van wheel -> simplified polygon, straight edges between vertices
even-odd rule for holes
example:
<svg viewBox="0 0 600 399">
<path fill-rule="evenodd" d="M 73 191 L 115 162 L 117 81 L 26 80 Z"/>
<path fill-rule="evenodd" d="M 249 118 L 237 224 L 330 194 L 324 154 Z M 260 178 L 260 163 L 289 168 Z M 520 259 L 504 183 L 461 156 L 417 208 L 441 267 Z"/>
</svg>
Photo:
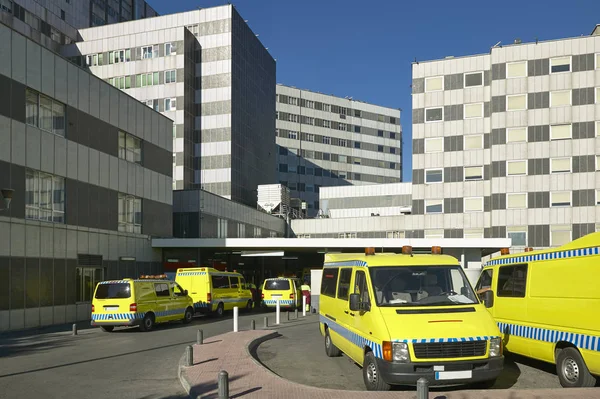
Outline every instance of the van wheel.
<svg viewBox="0 0 600 399">
<path fill-rule="evenodd" d="M 577 349 L 572 347 L 568 347 L 559 351 L 556 357 L 556 364 L 557 374 L 562 387 L 570 388 L 575 387 L 594 387 L 596 383 L 596 379 L 591 375 L 581 355 Z"/>
<path fill-rule="evenodd" d="M 224 313 L 224 307 L 223 303 L 219 303 L 217 308 L 216 311 L 216 316 L 219 317 L 223 317 Z"/>
<path fill-rule="evenodd" d="M 193 318 L 193 309 L 190 307 L 188 307 L 185 312 L 183 322 L 185 324 L 187 324 L 191 322 Z"/>
<path fill-rule="evenodd" d="M 146 332 L 151 331 L 154 326 L 155 319 L 153 314 L 151 313 L 147 313 L 144 318 L 141 325 L 140 326 L 140 330 L 144 332 Z"/>
<path fill-rule="evenodd" d="M 100 327 L 103 332 L 112 332 L 114 330 L 114 326 L 102 326 Z"/>
<path fill-rule="evenodd" d="M 389 391 L 392 387 L 384 381 L 381 374 L 377 364 L 376 359 L 372 352 L 367 352 L 365 355 L 363 365 L 363 375 L 364 383 L 368 391 Z"/>
<path fill-rule="evenodd" d="M 341 355 L 341 351 L 334 345 L 332 341 L 329 332 L 329 331 L 328 327 L 325 331 L 325 350 L 328 357 L 337 357 Z"/>
</svg>

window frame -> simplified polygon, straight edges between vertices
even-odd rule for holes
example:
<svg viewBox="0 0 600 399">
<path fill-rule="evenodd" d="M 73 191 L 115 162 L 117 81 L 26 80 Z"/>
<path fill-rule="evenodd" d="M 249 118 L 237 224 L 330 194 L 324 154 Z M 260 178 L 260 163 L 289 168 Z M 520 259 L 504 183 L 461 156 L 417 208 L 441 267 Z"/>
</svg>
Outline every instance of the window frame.
<svg viewBox="0 0 600 399">
<path fill-rule="evenodd" d="M 475 119 L 479 119 L 484 118 L 484 103 L 482 102 L 477 102 L 473 103 L 469 103 L 463 104 L 463 119 L 466 120 Z M 481 111 L 480 116 L 475 116 L 467 117 L 466 114 L 466 107 L 469 106 L 473 106 L 476 105 L 480 105 L 480 107 Z"/>
<path fill-rule="evenodd" d="M 506 95 L 506 112 L 522 111 L 526 111 L 528 109 L 527 98 L 527 94 L 526 94 L 520 93 L 522 94 L 518 94 Z M 515 97 L 524 97 L 525 99 L 525 107 L 521 109 L 509 109 L 509 98 L 513 98 Z"/>
<path fill-rule="evenodd" d="M 177 78 L 176 69 L 172 69 L 164 71 L 164 84 L 178 83 L 177 82 Z M 169 78 L 170 81 L 167 81 L 167 75 L 171 73 L 174 73 L 174 76 L 172 82 Z"/>
<path fill-rule="evenodd" d="M 27 86 L 25 96 L 25 125 L 33 126 L 43 131 L 62 137 L 66 137 L 66 122 L 67 118 L 66 114 L 67 108 L 65 104 L 28 87 Z M 35 116 L 28 116 L 28 108 L 31 103 L 35 106 Z M 42 122 L 43 117 L 50 119 L 51 126 L 50 130 L 44 127 L 46 121 Z M 28 95 L 35 96 L 36 100 L 35 104 L 29 102 Z M 58 114 L 54 114 L 58 106 L 62 109 L 62 117 Z M 59 121 L 62 120 L 62 129 L 56 129 L 57 121 Z M 49 108 L 42 106 L 42 98 L 47 102 L 49 102 Z M 28 119 L 34 117 L 35 119 L 35 124 L 29 123 Z M 42 115 L 42 107 L 45 110 L 45 116 Z"/>
<path fill-rule="evenodd" d="M 560 229 L 552 230 L 552 226 L 551 224 L 550 233 L 550 246 L 552 247 L 564 245 L 564 243 L 559 244 L 555 244 L 553 238 L 553 233 L 555 232 L 559 232 L 568 231 L 569 233 L 569 237 L 567 241 L 566 240 L 567 243 L 572 241 L 572 234 L 573 236 L 572 225 L 570 229 Z M 553 225 L 556 226 L 562 226 L 562 224 L 558 225 Z"/>
<path fill-rule="evenodd" d="M 573 204 L 572 198 L 573 194 L 572 191 L 564 190 L 560 191 L 551 191 L 550 194 L 550 207 L 553 208 L 557 208 L 572 207 L 572 202 Z M 563 194 L 568 192 L 569 196 L 569 200 L 568 204 L 562 203 L 560 203 L 554 204 L 553 199 L 553 195 L 556 194 Z"/>
<path fill-rule="evenodd" d="M 339 276 L 339 272 L 340 268 L 338 267 L 325 267 L 323 270 L 323 277 L 321 282 L 321 286 L 319 290 L 320 295 L 323 295 L 333 299 L 337 298 L 337 293 Z M 333 293 L 329 293 L 324 290 L 326 281 L 331 281 L 333 284 Z M 328 272 L 331 271 L 334 275 L 332 280 L 326 280 L 326 272 Z"/>
<path fill-rule="evenodd" d="M 549 108 L 556 108 L 563 107 L 572 106 L 572 92 L 571 88 L 566 90 L 560 90 L 550 91 L 549 102 Z M 554 92 L 555 93 L 564 93 L 567 92 L 569 93 L 568 99 L 569 98 L 568 104 L 557 105 L 553 105 L 553 100 L 552 100 Z"/>
<path fill-rule="evenodd" d="M 484 197 L 482 196 L 474 196 L 472 197 L 464 197 L 463 200 L 463 212 L 466 213 L 477 213 L 484 212 Z M 469 200 L 476 200 L 474 199 L 480 200 L 481 204 L 480 211 L 479 209 L 475 210 L 467 210 L 466 204 L 468 199 Z"/>
<path fill-rule="evenodd" d="M 34 220 L 51 223 L 66 224 L 66 181 L 65 177 L 55 175 L 30 168 L 25 168 L 25 215 L 24 219 L 30 220 Z M 42 181 L 50 181 L 50 190 L 46 193 L 48 202 L 45 207 L 42 207 L 43 191 Z M 60 188 L 62 203 L 56 201 L 56 195 Z M 31 176 L 34 187 L 31 191 L 28 183 Z M 49 215 L 49 218 L 42 218 L 43 214 Z M 30 196 L 29 192 L 33 192 L 33 196 Z M 57 183 L 61 180 L 61 184 Z M 31 217 L 35 212 L 35 216 Z"/>
<path fill-rule="evenodd" d="M 558 124 L 550 124 L 550 128 L 549 137 L 550 141 L 565 140 L 567 140 L 572 139 L 573 135 L 572 123 L 562 123 Z M 566 137 L 553 138 L 553 127 L 557 127 L 560 126 L 569 126 L 569 135 L 570 136 Z"/>
<path fill-rule="evenodd" d="M 143 155 L 143 140 L 136 136 L 121 130 L 119 130 L 118 135 L 118 158 L 133 163 L 137 164 L 142 165 Z M 135 146 L 131 148 L 128 145 L 129 141 L 128 139 L 130 136 L 135 144 L 135 142 L 139 143 L 139 151 Z M 133 154 L 133 160 L 129 159 L 129 154 Z M 124 146 L 122 146 L 122 138 L 124 141 Z"/>
<path fill-rule="evenodd" d="M 445 80 L 445 76 L 443 75 L 440 75 L 436 76 L 426 77 L 424 80 L 424 93 L 440 92 L 444 91 Z M 440 79 L 441 77 L 441 89 L 433 90 L 427 90 L 427 82 L 434 79 Z"/>
<path fill-rule="evenodd" d="M 425 200 L 424 201 L 424 213 L 427 214 L 443 214 L 444 212 L 444 199 L 427 199 Z M 438 206 L 437 202 L 439 202 L 439 206 L 441 206 L 440 211 L 429 211 L 427 210 L 428 206 Z M 436 204 L 432 204 L 428 205 L 428 202 L 436 202 Z"/>
<path fill-rule="evenodd" d="M 506 232 L 507 238 L 511 238 L 511 246 L 522 247 L 526 247 L 527 245 L 528 233 L 527 229 L 510 230 L 510 227 L 508 227 Z M 513 244 L 512 241 L 512 237 L 509 235 L 512 233 L 519 233 L 519 234 L 523 233 L 525 236 L 525 244 L 521 244 L 517 243 Z"/>
<path fill-rule="evenodd" d="M 142 198 L 132 195 L 119 192 L 118 195 L 118 231 L 132 233 L 141 234 L 143 222 L 143 203 Z M 132 220 L 128 220 L 129 212 L 131 210 Z M 139 213 L 139 223 L 136 222 L 137 213 Z M 122 221 L 121 216 L 122 214 L 125 215 Z M 131 205 L 131 209 L 127 207 Z M 123 204 L 123 210 L 121 207 Z"/>
<path fill-rule="evenodd" d="M 506 69 L 505 78 L 508 79 L 512 79 L 523 78 L 528 76 L 527 72 L 528 68 L 527 70 L 528 64 L 527 66 L 528 61 L 526 60 L 522 60 L 518 61 L 508 62 L 506 64 Z M 509 78 L 508 73 L 509 65 L 521 64 L 525 63 L 525 73 L 524 75 L 514 76 L 510 76 Z"/>
<path fill-rule="evenodd" d="M 348 301 L 350 292 L 353 272 L 353 267 L 343 267 L 339 268 L 337 285 L 336 290 L 336 299 Z M 340 295 L 342 287 L 341 286 L 342 283 L 347 284 L 347 288 L 345 292 L 345 297 Z M 347 274 L 348 279 L 346 283 L 346 281 L 342 281 L 342 277 L 345 277 L 344 274 Z"/>
<path fill-rule="evenodd" d="M 518 192 L 514 193 L 506 193 L 506 209 L 527 209 L 528 207 L 528 192 Z M 524 195 L 525 197 L 525 202 L 524 207 L 509 207 L 509 196 L 521 196 Z"/>
<path fill-rule="evenodd" d="M 553 158 L 550 158 L 550 174 L 555 174 L 572 173 L 573 166 L 572 163 L 572 157 L 557 157 Z M 554 171 L 553 166 L 553 161 L 557 161 L 564 160 L 566 159 L 570 160 L 569 161 L 569 168 L 568 170 Z"/>
<path fill-rule="evenodd" d="M 482 134 L 470 134 L 466 135 L 463 135 L 463 151 L 468 151 L 479 150 L 484 149 L 484 135 Z M 479 136 L 481 144 L 481 146 L 477 148 L 467 148 L 467 138 L 472 138 L 477 136 Z"/>
<path fill-rule="evenodd" d="M 526 160 L 507 160 L 506 163 L 506 176 L 527 176 L 528 174 L 528 161 Z M 509 169 L 508 167 L 509 163 L 515 163 L 517 162 L 524 162 L 525 164 L 525 173 L 521 174 L 509 174 Z"/>
<path fill-rule="evenodd" d="M 168 56 L 177 55 L 176 48 L 176 47 L 173 42 L 168 42 L 164 44 L 164 50 L 165 56 Z M 167 52 L 167 47 L 169 50 L 168 55 Z"/>
<path fill-rule="evenodd" d="M 594 70 L 596 70 L 600 69 L 600 63 L 598 62 L 600 59 L 600 53 L 595 53 L 594 56 Z"/>
<path fill-rule="evenodd" d="M 595 206 L 600 206 L 600 189 L 596 189 L 595 192 Z"/>
<path fill-rule="evenodd" d="M 434 107 L 429 107 L 424 109 L 424 117 L 425 123 L 439 123 L 444 121 L 444 107 L 442 106 L 436 106 Z M 441 118 L 440 120 L 436 120 L 428 121 L 427 118 L 427 111 L 434 109 L 440 109 L 441 111 Z"/>
<path fill-rule="evenodd" d="M 172 97 L 173 98 L 165 98 L 164 101 L 164 107 L 165 111 L 176 111 L 177 109 L 176 98 Z M 167 103 L 169 104 L 169 108 L 167 110 Z M 175 104 L 174 108 L 173 105 L 173 104 Z"/>
<path fill-rule="evenodd" d="M 470 181 L 479 181 L 484 180 L 484 167 L 482 166 L 477 165 L 475 166 L 463 166 L 463 181 L 467 182 Z M 481 177 L 478 176 L 477 178 L 467 178 L 466 169 L 468 168 L 480 168 L 481 172 Z"/>
<path fill-rule="evenodd" d="M 527 283 L 529 275 L 528 264 L 526 263 L 520 263 L 503 266 L 498 267 L 498 274 L 496 286 L 496 296 L 504 298 L 526 298 L 528 293 L 527 290 Z M 505 290 L 500 290 L 500 280 L 503 269 L 505 271 L 511 268 L 511 273 L 505 282 L 506 283 L 512 278 L 514 278 L 515 273 L 519 268 L 524 266 L 525 268 L 524 289 L 522 295 L 515 295 L 514 282 L 513 282 L 511 291 L 511 295 L 504 294 Z"/>
<path fill-rule="evenodd" d="M 506 144 L 513 143 L 527 143 L 528 141 L 528 127 L 524 126 L 526 127 L 516 127 L 506 128 L 506 136 L 505 138 Z M 509 131 L 513 131 L 519 129 L 524 129 L 524 140 L 514 141 L 509 141 Z"/>
<path fill-rule="evenodd" d="M 424 170 L 424 183 L 427 184 L 439 184 L 444 182 L 444 168 L 429 168 Z M 427 172 L 430 171 L 441 171 L 441 179 L 440 181 L 430 182 L 427 181 Z"/>
<path fill-rule="evenodd" d="M 485 86 L 484 75 L 484 71 L 477 71 L 475 72 L 465 72 L 463 75 L 463 88 L 480 87 L 481 87 Z M 481 76 L 481 84 L 477 85 L 468 86 L 466 85 L 466 81 L 467 75 L 475 75 L 478 74 Z"/>
<path fill-rule="evenodd" d="M 550 57 L 549 60 L 549 73 L 550 75 L 564 73 L 571 73 L 573 64 L 572 57 L 571 55 L 567 55 L 565 56 L 560 56 Z M 561 71 L 553 72 L 552 69 L 552 60 L 555 59 L 559 59 L 562 58 L 568 58 L 569 60 L 569 69 L 566 71 Z"/>
</svg>

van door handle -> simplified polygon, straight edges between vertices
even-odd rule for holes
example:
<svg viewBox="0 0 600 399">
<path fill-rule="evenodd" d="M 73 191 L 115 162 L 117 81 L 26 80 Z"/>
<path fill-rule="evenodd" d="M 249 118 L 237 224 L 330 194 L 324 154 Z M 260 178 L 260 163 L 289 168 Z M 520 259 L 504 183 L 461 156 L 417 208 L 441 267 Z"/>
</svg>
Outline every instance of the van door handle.
<svg viewBox="0 0 600 399">
<path fill-rule="evenodd" d="M 345 310 L 344 313 L 349 314 L 349 311 Z"/>
<path fill-rule="evenodd" d="M 354 316 L 356 314 L 352 313 L 349 313 L 350 316 Z"/>
</svg>

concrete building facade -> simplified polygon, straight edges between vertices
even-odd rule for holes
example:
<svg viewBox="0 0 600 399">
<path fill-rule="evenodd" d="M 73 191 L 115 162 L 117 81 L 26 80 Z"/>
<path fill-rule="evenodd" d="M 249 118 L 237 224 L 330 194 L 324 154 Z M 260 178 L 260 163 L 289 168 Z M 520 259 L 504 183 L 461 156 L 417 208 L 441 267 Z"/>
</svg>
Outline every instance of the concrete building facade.
<svg viewBox="0 0 600 399">
<path fill-rule="evenodd" d="M 402 171 L 402 131 L 400 123 L 400 110 L 378 106 L 347 98 L 342 98 L 282 85 L 277 85 L 277 105 L 276 140 L 278 147 L 278 167 L 279 182 L 290 188 L 292 198 L 299 198 L 307 203 L 307 214 L 312 217 L 320 212 L 319 193 L 320 187 L 329 186 L 395 183 L 401 181 Z"/>
<path fill-rule="evenodd" d="M 202 189 L 235 201 L 253 206 L 256 204 L 256 188 L 259 184 L 276 182 L 274 166 L 276 150 L 272 133 L 275 129 L 275 62 L 232 5 L 228 5 L 106 26 L 81 30 L 82 41 L 64 48 L 63 54 L 75 62 L 89 67 L 91 72 L 167 116 L 174 121 L 173 189 Z"/>
<path fill-rule="evenodd" d="M 151 248 L 151 237 L 170 237 L 172 233 L 172 121 L 5 25 L 0 23 L 0 59 L 10 61 L 0 63 L 0 163 L 0 187 L 15 190 L 9 210 L 0 210 L 0 330 L 13 330 L 89 319 L 92 293 L 97 281 L 162 271 L 161 252 Z"/>
<path fill-rule="evenodd" d="M 598 229 L 600 220 L 600 59 L 600 36 L 595 35 L 544 42 L 508 45 L 492 48 L 489 54 L 413 63 L 413 216 L 423 228 L 411 233 L 415 237 L 463 237 L 484 238 L 511 237 L 513 246 L 542 248 L 558 246 Z"/>
</svg>

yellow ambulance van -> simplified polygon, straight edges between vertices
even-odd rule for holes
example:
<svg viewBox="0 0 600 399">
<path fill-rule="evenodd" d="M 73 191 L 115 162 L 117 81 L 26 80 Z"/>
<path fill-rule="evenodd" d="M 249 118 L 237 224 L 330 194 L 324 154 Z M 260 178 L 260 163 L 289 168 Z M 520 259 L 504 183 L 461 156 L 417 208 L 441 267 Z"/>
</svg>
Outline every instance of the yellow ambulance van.
<svg viewBox="0 0 600 399">
<path fill-rule="evenodd" d="M 503 368 L 502 344 L 498 327 L 484 305 L 480 303 L 457 259 L 441 253 L 441 247 L 432 247 L 432 254 L 413 254 L 411 246 L 404 246 L 401 253 L 375 253 L 374 248 L 367 248 L 364 254 L 326 254 L 320 292 L 320 330 L 325 339 L 325 351 L 329 357 L 337 356 L 342 352 L 362 367 L 364 384 L 369 391 L 389 390 L 392 385 L 414 385 L 422 376 L 432 385 L 474 384 L 483 387 L 491 387 Z"/>
<path fill-rule="evenodd" d="M 536 251 L 529 248 L 523 253 L 511 254 L 505 249 L 502 256 L 492 259 L 485 264 L 476 287 L 477 291 L 500 328 L 507 351 L 554 364 L 562 387 L 593 387 L 600 376 L 600 233 L 596 232 L 582 237 L 560 247 Z"/>
<path fill-rule="evenodd" d="M 112 332 L 115 326 L 139 326 L 141 331 L 150 331 L 156 323 L 161 323 L 180 320 L 187 324 L 192 320 L 194 311 L 192 300 L 181 286 L 173 281 L 169 281 L 165 275 L 156 276 L 141 276 L 139 280 L 129 278 L 99 282 L 96 286 L 92 303 L 91 326 L 99 326 L 104 332 Z"/>
<path fill-rule="evenodd" d="M 175 281 L 188 291 L 193 300 L 195 311 L 199 313 L 213 314 L 221 318 L 225 311 L 232 310 L 235 306 L 249 311 L 253 308 L 252 293 L 244 278 L 240 273 L 220 271 L 213 268 L 201 267 L 203 268 L 186 268 L 178 269 L 175 277 Z"/>
<path fill-rule="evenodd" d="M 302 305 L 302 292 L 300 288 L 300 283 L 299 279 L 291 277 L 278 277 L 276 278 L 268 278 L 263 282 L 261 298 L 263 307 L 274 309 L 276 308 L 277 302 L 279 299 L 280 309 L 299 309 Z"/>
</svg>

